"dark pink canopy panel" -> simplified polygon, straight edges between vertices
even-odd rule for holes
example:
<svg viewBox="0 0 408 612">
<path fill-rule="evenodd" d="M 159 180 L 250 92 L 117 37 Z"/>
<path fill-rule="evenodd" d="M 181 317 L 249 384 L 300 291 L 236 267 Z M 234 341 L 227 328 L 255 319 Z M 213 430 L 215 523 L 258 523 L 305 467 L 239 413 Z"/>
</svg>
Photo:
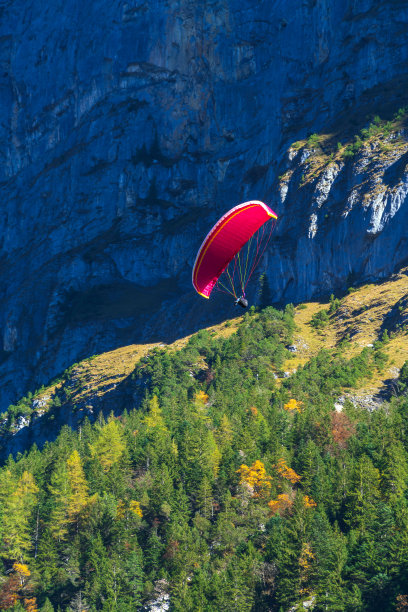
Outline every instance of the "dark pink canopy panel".
<svg viewBox="0 0 408 612">
<path fill-rule="evenodd" d="M 193 284 L 197 292 L 204 297 L 209 297 L 220 276 L 234 257 L 264 223 L 271 219 L 277 219 L 277 215 L 265 204 L 259 201 L 249 201 L 234 207 L 223 216 L 210 231 L 199 249 L 193 269 Z"/>
</svg>

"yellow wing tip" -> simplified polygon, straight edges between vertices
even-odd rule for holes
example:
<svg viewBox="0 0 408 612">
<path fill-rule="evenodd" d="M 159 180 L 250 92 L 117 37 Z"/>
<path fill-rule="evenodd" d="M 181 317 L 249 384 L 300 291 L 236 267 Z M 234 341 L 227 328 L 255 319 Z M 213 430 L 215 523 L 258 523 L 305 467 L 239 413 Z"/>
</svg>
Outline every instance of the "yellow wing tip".
<svg viewBox="0 0 408 612">
<path fill-rule="evenodd" d="M 199 295 L 207 299 L 209 299 L 209 296 L 207 296 L 200 292 L 196 292 L 200 294 Z"/>
</svg>

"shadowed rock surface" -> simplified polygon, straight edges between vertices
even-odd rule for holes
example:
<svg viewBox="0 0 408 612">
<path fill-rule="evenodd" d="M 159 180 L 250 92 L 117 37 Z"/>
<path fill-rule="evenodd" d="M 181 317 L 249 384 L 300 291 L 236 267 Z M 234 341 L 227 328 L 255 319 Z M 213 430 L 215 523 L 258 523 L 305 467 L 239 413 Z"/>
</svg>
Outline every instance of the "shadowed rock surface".
<svg viewBox="0 0 408 612">
<path fill-rule="evenodd" d="M 380 196 L 369 184 L 356 191 L 351 209 L 350 191 L 360 178 L 354 162 L 327 171 L 315 193 L 288 183 L 279 200 L 277 175 L 288 168 L 301 172 L 300 158 L 287 159 L 288 146 L 295 140 L 325 129 L 343 117 L 359 117 L 394 110 L 406 103 L 408 47 L 405 42 L 408 11 L 403 2 L 291 0 L 253 3 L 248 0 L 219 0 L 205 3 L 144 1 L 79 3 L 69 0 L 47 4 L 14 0 L 3 2 L 0 11 L 1 186 L 0 244 L 1 408 L 82 358 L 132 342 L 173 338 L 230 315 L 234 309 L 222 296 L 208 302 L 195 296 L 190 281 L 192 260 L 206 231 L 225 209 L 249 198 L 263 199 L 275 206 L 281 218 L 272 245 L 262 263 L 274 302 L 303 300 L 345 285 L 356 276 L 359 280 L 383 278 L 407 260 L 406 166 L 395 158 L 383 164 L 385 192 L 400 185 L 397 197 Z M 331 209 L 328 218 L 319 219 L 322 198 Z M 357 202 L 367 194 L 363 207 Z"/>
</svg>

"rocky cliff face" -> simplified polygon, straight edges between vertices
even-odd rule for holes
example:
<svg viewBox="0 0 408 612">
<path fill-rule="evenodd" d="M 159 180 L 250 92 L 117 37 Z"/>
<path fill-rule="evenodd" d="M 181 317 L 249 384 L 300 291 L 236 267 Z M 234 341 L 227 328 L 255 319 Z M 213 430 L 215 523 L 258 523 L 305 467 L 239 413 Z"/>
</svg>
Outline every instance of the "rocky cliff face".
<svg viewBox="0 0 408 612">
<path fill-rule="evenodd" d="M 36 387 L 79 358 L 131 342 L 168 337 L 230 313 L 219 300 L 199 301 L 189 283 L 194 254 L 208 228 L 226 208 L 252 197 L 276 204 L 281 219 L 272 248 L 264 260 L 274 301 L 301 300 L 342 285 L 353 276 L 376 278 L 399 266 L 406 257 L 405 169 L 394 196 L 385 189 L 361 203 L 365 187 L 357 188 L 360 178 L 371 176 L 371 169 L 335 163 L 324 171 L 315 185 L 298 189 L 297 171 L 306 160 L 286 157 L 291 142 L 332 125 L 343 112 L 350 116 L 402 106 L 406 89 L 408 50 L 406 39 L 408 8 L 400 1 L 359 0 L 290 0 L 254 3 L 249 0 L 186 1 L 162 2 L 151 0 L 35 3 L 21 0 L 6 0 L 0 7 L 1 164 L 0 265 L 1 284 L 0 325 L 2 332 L 1 407 L 15 400 L 29 388 Z M 279 202 L 276 176 L 291 170 L 281 185 Z"/>
<path fill-rule="evenodd" d="M 289 148 L 284 172 L 279 181 L 277 208 L 284 211 L 281 220 L 279 235 L 273 242 L 268 254 L 285 274 L 269 276 L 274 294 L 282 295 L 286 301 L 296 301 L 299 295 L 317 296 L 343 290 L 357 283 L 389 277 L 397 267 L 408 261 L 408 207 L 406 203 L 408 191 L 408 131 L 404 128 L 398 130 L 398 122 L 389 122 L 384 126 L 378 125 L 377 132 L 362 142 L 358 136 L 357 150 L 353 151 L 353 145 L 342 147 L 335 153 L 325 154 L 318 143 L 315 147 L 307 143 L 297 149 Z"/>
</svg>

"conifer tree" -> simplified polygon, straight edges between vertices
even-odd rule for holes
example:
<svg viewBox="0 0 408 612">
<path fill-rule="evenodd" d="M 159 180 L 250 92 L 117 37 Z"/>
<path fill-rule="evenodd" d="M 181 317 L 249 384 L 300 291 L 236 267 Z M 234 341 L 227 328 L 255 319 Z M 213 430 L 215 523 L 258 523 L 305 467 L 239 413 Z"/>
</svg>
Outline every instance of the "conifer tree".
<svg viewBox="0 0 408 612">
<path fill-rule="evenodd" d="M 56 468 L 52 474 L 49 489 L 51 494 L 52 506 L 50 521 L 50 531 L 54 538 L 60 541 L 66 539 L 70 519 L 69 512 L 70 500 L 72 493 L 69 482 L 67 464 L 63 462 L 57 463 Z"/>
<path fill-rule="evenodd" d="M 96 457 L 101 464 L 104 472 L 107 473 L 111 468 L 115 464 L 119 461 L 122 456 L 125 449 L 125 445 L 122 436 L 122 432 L 117 420 L 112 415 L 108 421 L 109 422 L 99 428 L 99 434 L 95 442 L 90 445 L 91 455 Z"/>
<path fill-rule="evenodd" d="M 354 469 L 349 497 L 349 502 L 346 511 L 345 518 L 349 525 L 364 530 L 374 523 L 376 513 L 377 503 L 380 498 L 380 475 L 379 470 L 375 468 L 370 458 L 366 455 L 362 455 L 359 459 Z"/>
<path fill-rule="evenodd" d="M 51 603 L 51 602 L 47 596 L 43 604 L 40 609 L 40 612 L 54 612 L 54 608 Z"/>
<path fill-rule="evenodd" d="M 52 534 L 52 529 L 51 526 L 44 529 L 39 539 L 37 555 L 35 559 L 35 570 L 40 573 L 43 587 L 46 592 L 48 592 L 56 587 L 60 577 L 61 571 L 59 568 L 59 559 L 56 542 Z"/>
<path fill-rule="evenodd" d="M 10 474 L 5 473 L 3 480 L 5 487 L 1 492 L 2 510 L 2 524 L 4 555 L 13 559 L 21 560 L 25 558 L 32 546 L 30 526 L 31 513 L 37 501 L 38 488 L 31 473 L 26 470 L 17 482 L 13 484 L 13 479 Z"/>
<path fill-rule="evenodd" d="M 394 503 L 403 496 L 407 488 L 408 472 L 408 468 L 407 461 L 402 443 L 398 441 L 388 444 L 384 452 L 382 476 L 381 478 L 382 490 L 390 503 Z"/>
<path fill-rule="evenodd" d="M 103 603 L 107 600 L 113 602 L 114 598 L 114 580 L 112 564 L 109 558 L 100 533 L 96 537 L 91 540 L 87 557 L 88 561 L 86 570 L 87 576 L 85 591 L 86 596 L 93 604 L 97 609 L 101 609 Z"/>
<path fill-rule="evenodd" d="M 82 509 L 88 504 L 89 500 L 88 490 L 89 488 L 84 473 L 80 456 L 78 451 L 74 450 L 67 460 L 67 466 L 68 484 L 70 492 L 68 511 L 68 518 L 70 522 L 76 522 L 78 527 L 78 516 Z"/>
<path fill-rule="evenodd" d="M 199 486 L 197 493 L 196 500 L 196 504 L 198 509 L 200 513 L 204 518 L 209 519 L 213 517 L 214 500 L 212 494 L 212 488 L 210 482 L 207 477 L 204 476 Z"/>
</svg>

